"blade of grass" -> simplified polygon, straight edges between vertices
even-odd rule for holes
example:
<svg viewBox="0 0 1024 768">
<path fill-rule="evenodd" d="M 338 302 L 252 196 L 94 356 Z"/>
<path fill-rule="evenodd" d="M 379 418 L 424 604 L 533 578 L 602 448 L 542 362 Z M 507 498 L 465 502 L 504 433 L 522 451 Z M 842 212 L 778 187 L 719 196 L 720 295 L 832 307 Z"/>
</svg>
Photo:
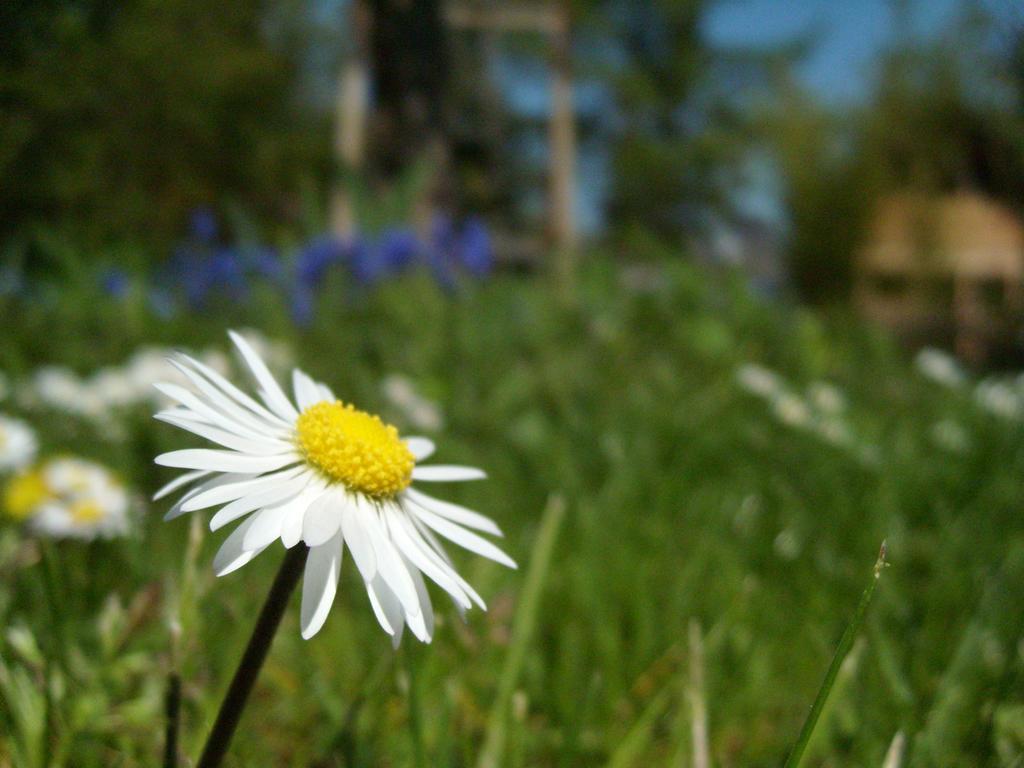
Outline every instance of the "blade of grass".
<svg viewBox="0 0 1024 768">
<path fill-rule="evenodd" d="M 477 762 L 477 768 L 495 768 L 502 763 L 501 756 L 504 747 L 510 701 L 521 672 L 527 649 L 531 639 L 539 610 L 542 593 L 558 534 L 565 515 L 565 502 L 561 496 L 555 495 L 549 499 L 534 547 L 534 554 L 524 581 L 523 591 L 514 620 L 509 648 L 496 695 L 489 717 L 485 741 Z"/>
<path fill-rule="evenodd" d="M 668 708 L 672 699 L 670 686 L 666 686 L 654 696 L 642 712 L 634 725 L 618 745 L 607 763 L 607 768 L 627 768 L 638 764 L 645 750 L 650 746 L 652 734 L 655 724 Z"/>
<path fill-rule="evenodd" d="M 690 705 L 692 720 L 692 756 L 694 768 L 710 768 L 709 743 L 704 678 L 704 653 L 702 631 L 699 621 L 691 619 L 689 626 L 690 675 L 687 693 Z"/>
<path fill-rule="evenodd" d="M 882 768 L 901 768 L 906 741 L 903 731 L 901 730 L 896 733 L 886 753 Z"/>
<path fill-rule="evenodd" d="M 802 758 L 823 710 L 843 662 L 849 652 L 860 629 L 879 578 L 886 563 L 886 544 L 883 540 L 873 571 L 872 576 L 862 596 L 854 617 L 844 632 L 809 713 L 804 723 L 796 743 L 785 763 L 784 768 L 797 768 Z"/>
</svg>

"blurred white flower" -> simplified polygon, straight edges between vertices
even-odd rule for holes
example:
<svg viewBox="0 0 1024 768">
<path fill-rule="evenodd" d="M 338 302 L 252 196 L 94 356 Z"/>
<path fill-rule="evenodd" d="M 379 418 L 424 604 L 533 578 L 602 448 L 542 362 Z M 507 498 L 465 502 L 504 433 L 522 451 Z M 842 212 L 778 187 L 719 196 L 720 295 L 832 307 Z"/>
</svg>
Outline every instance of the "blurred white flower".
<svg viewBox="0 0 1024 768">
<path fill-rule="evenodd" d="M 924 348 L 915 356 L 915 364 L 919 372 L 926 377 L 938 383 L 948 387 L 959 387 L 966 381 L 966 375 L 955 358 L 940 350 L 932 348 Z"/>
<path fill-rule="evenodd" d="M 837 418 L 826 418 L 817 422 L 816 427 L 816 431 L 825 441 L 837 446 L 842 447 L 849 446 L 853 441 L 853 435 L 847 424 Z"/>
<path fill-rule="evenodd" d="M 970 439 L 966 430 L 958 423 L 950 419 L 944 419 L 933 424 L 930 431 L 932 439 L 938 446 L 953 453 L 965 453 L 970 447 Z"/>
<path fill-rule="evenodd" d="M 1024 408 L 1021 398 L 1015 389 L 1007 383 L 995 380 L 987 380 L 979 383 L 975 389 L 974 394 L 975 401 L 980 407 L 1001 418 L 1010 419 L 1016 419 L 1021 418 Z"/>
<path fill-rule="evenodd" d="M 819 412 L 832 416 L 837 415 L 845 410 L 847 405 L 846 397 L 842 390 L 836 386 L 827 382 L 819 381 L 811 384 L 808 388 L 808 399 Z"/>
<path fill-rule="evenodd" d="M 792 528 L 788 528 L 781 531 L 775 538 L 773 542 L 773 547 L 777 555 L 784 560 L 794 560 L 799 556 L 802 546 L 798 533 Z"/>
<path fill-rule="evenodd" d="M 141 393 L 141 398 L 152 398 L 155 391 L 152 387 L 159 381 L 167 379 L 167 359 L 170 353 L 165 349 L 154 347 L 145 347 L 136 351 L 125 365 L 126 373 L 136 393 Z"/>
<path fill-rule="evenodd" d="M 774 372 L 757 364 L 747 363 L 742 365 L 737 369 L 736 380 L 741 387 L 749 393 L 762 397 L 772 397 L 780 393 L 783 388 L 782 379 Z"/>
<path fill-rule="evenodd" d="M 89 540 L 124 535 L 129 529 L 130 496 L 123 484 L 103 466 L 75 457 L 60 457 L 46 461 L 34 468 L 13 477 L 5 487 L 4 502 L 6 513 L 15 519 L 24 520 L 31 531 L 44 537 Z"/>
<path fill-rule="evenodd" d="M 410 380 L 404 376 L 396 375 L 392 375 L 385 377 L 382 383 L 383 393 L 392 406 L 399 410 L 409 424 L 414 428 L 430 432 L 440 431 L 444 426 L 444 419 L 439 405 L 419 394 Z"/>
<path fill-rule="evenodd" d="M 0 415 L 0 471 L 20 470 L 34 460 L 38 446 L 35 434 L 31 427 L 23 421 Z"/>
<path fill-rule="evenodd" d="M 190 470 L 157 492 L 156 499 L 194 483 L 167 514 L 167 520 L 195 510 L 221 507 L 209 523 L 213 530 L 243 518 L 214 557 L 214 570 L 220 577 L 242 567 L 279 538 L 285 547 L 308 546 L 301 602 L 301 635 L 309 639 L 322 628 L 335 598 L 344 547 L 350 550 L 379 623 L 397 644 L 406 624 L 421 641 L 431 640 L 435 618 L 423 576 L 433 579 L 463 609 L 484 603 L 454 568 L 437 536 L 511 568 L 516 564 L 492 543 L 470 529 L 501 536 L 493 521 L 477 512 L 425 495 L 412 484 L 477 480 L 486 476 L 479 468 L 420 464 L 434 453 L 434 442 L 424 437 L 401 438 L 396 428 L 337 399 L 328 387 L 295 368 L 292 377 L 294 401 L 282 389 L 255 350 L 238 334 L 231 335 L 258 385 L 258 402 L 202 363 L 180 354 L 173 364 L 192 381 L 193 388 L 158 385 L 181 406 L 157 413 L 157 418 L 224 447 L 178 450 L 156 457 L 156 464 Z"/>
<path fill-rule="evenodd" d="M 772 400 L 773 411 L 779 421 L 789 426 L 801 428 L 809 426 L 812 420 L 811 410 L 803 399 L 793 394 L 784 392 L 775 396 Z"/>
<path fill-rule="evenodd" d="M 83 389 L 81 381 L 73 372 L 66 368 L 55 366 L 48 366 L 38 369 L 32 379 L 26 398 L 31 401 L 36 400 L 49 407 L 74 413 L 78 411 Z"/>
<path fill-rule="evenodd" d="M 100 406 L 100 411 L 119 409 L 129 407 L 138 403 L 141 393 L 127 367 L 107 367 L 99 370 L 85 382 L 86 397 L 94 399 Z"/>
</svg>

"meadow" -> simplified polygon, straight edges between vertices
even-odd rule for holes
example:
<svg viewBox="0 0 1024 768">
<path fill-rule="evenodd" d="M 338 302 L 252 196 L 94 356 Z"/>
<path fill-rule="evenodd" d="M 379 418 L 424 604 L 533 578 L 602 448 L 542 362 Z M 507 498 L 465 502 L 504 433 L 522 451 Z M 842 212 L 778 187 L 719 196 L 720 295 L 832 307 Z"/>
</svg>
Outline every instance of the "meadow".
<svg viewBox="0 0 1024 768">
<path fill-rule="evenodd" d="M 571 290 L 539 276 L 504 275 L 442 287 L 418 272 L 357 291 L 337 274 L 327 280 L 308 325 L 295 325 L 288 303 L 258 285 L 240 299 L 212 294 L 200 308 L 162 313 L 136 282 L 112 295 L 92 271 L 70 272 L 30 292 L 0 295 L 3 412 L 32 424 L 43 455 L 76 454 L 108 465 L 139 497 L 129 536 L 89 542 L 35 538 L 12 520 L 0 527 L 0 766 L 137 766 L 158 764 L 165 736 L 164 696 L 172 670 L 182 679 L 181 747 L 196 756 L 280 560 L 280 546 L 237 572 L 216 580 L 209 565 L 224 532 L 209 533 L 205 512 L 162 523 L 168 503 L 147 500 L 172 474 L 151 462 L 157 453 L 195 443 L 152 419 L 153 402 L 131 397 L 87 407 L 82 392 L 46 368 L 59 365 L 109 395 L 125 365 L 143 349 L 178 348 L 230 359 L 226 329 L 252 329 L 269 342 L 281 378 L 297 364 L 350 400 L 438 443 L 439 460 L 485 467 L 489 480 L 451 489 L 450 497 L 496 519 L 519 572 L 459 552 L 456 563 L 489 604 L 462 619 L 435 591 L 440 623 L 430 646 L 407 636 L 396 652 L 377 626 L 351 562 L 345 562 L 337 603 L 320 635 L 303 642 L 293 599 L 233 745 L 228 765 L 395 766 L 691 766 L 695 723 L 705 719 L 715 766 L 770 766 L 784 762 L 885 539 L 889 562 L 809 748 L 807 766 L 880 766 L 899 732 L 908 766 L 1017 766 L 1024 754 L 1024 384 L 1008 374 L 980 380 L 935 352 L 914 359 L 887 336 L 842 314 L 816 313 L 756 298 L 739 277 L 672 261 L 627 268 L 592 253 Z"/>
</svg>

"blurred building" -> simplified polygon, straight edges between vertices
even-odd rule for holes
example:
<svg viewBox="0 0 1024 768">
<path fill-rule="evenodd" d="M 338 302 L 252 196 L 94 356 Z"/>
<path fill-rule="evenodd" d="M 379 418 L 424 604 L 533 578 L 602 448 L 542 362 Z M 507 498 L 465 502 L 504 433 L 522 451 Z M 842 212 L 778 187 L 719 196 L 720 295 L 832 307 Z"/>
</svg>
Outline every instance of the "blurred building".
<svg viewBox="0 0 1024 768">
<path fill-rule="evenodd" d="M 967 361 L 981 361 L 994 349 L 1015 337 L 1021 316 L 1024 281 L 1024 223 L 1006 206 L 974 192 L 963 191 L 950 195 L 897 194 L 881 199 L 869 223 L 866 240 L 856 259 L 855 300 L 861 312 L 872 320 L 885 324 L 911 343 L 948 343 Z"/>
</svg>

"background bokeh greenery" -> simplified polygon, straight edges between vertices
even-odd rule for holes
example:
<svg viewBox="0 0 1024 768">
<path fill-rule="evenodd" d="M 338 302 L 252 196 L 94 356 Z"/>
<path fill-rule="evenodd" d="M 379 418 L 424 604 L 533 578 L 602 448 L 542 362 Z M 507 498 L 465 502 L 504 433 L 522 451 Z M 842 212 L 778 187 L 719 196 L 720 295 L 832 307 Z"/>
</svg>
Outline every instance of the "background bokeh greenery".
<svg viewBox="0 0 1024 768">
<path fill-rule="evenodd" d="M 157 321 L 144 309 L 84 296 L 60 303 L 5 301 L 3 313 L 20 321 L 0 342 L 0 361 L 15 379 L 45 361 L 60 360 L 84 372 L 122 361 L 137 345 L 157 343 L 192 349 L 226 345 L 224 328 L 249 325 L 289 344 L 298 363 L 356 402 L 406 426 L 381 393 L 381 378 L 400 372 L 443 408 L 447 424 L 437 438 L 441 458 L 486 466 L 490 480 L 452 491 L 453 497 L 496 518 L 507 533 L 507 549 L 528 569 L 543 511 L 552 494 L 565 500 L 566 514 L 532 619 L 537 622 L 515 685 L 500 765 L 672 765 L 690 754 L 687 628 L 692 619 L 702 626 L 712 755 L 720 765 L 778 765 L 790 746 L 885 538 L 891 563 L 811 751 L 814 765 L 878 764 L 897 730 L 910 739 L 910 765 L 1011 765 L 1021 749 L 1024 705 L 1019 642 L 1024 618 L 1024 542 L 1020 520 L 1023 450 L 1020 423 L 985 412 L 965 388 L 947 388 L 917 374 L 888 339 L 844 320 L 761 303 L 736 278 L 669 263 L 644 280 L 594 253 L 572 298 L 543 280 L 507 277 L 446 294 L 425 276 L 411 275 L 350 300 L 326 302 L 311 329 L 299 332 L 272 298 Z M 88 544 L 31 542 L 13 525 L 2 532 L 0 606 L 4 626 L 0 755 L 11 764 L 44 748 L 74 765 L 152 765 L 162 742 L 162 696 L 173 642 L 167 619 L 179 602 L 183 630 L 176 655 L 184 682 L 184 747 L 194 756 L 278 562 L 274 550 L 220 581 L 208 567 L 220 536 L 184 519 L 164 524 L 158 503 L 144 512 L 131 539 Z M 407 639 L 396 654 L 378 627 L 348 563 L 338 603 L 321 635 L 301 642 L 294 605 L 286 619 L 235 742 L 231 765 L 410 765 L 475 765 L 505 658 L 523 576 L 467 555 L 457 562 L 491 604 L 462 623 L 448 607 L 430 647 Z M 31 415 L 49 451 L 76 451 L 109 463 L 144 494 L 167 478 L 150 457 L 187 441 L 138 412 L 123 414 L 123 436 L 57 413 Z M 736 385 L 736 369 L 750 361 L 778 370 L 795 393 L 822 379 L 844 391 L 852 443 L 840 447 L 776 419 L 767 405 Z M 963 454 L 935 442 L 934 424 L 953 419 L 969 437 Z M 45 690 L 51 695 L 51 728 L 43 730 Z M 200 549 L 186 566 L 190 529 Z"/>
<path fill-rule="evenodd" d="M 41 367 L 64 366 L 87 378 L 151 346 L 228 352 L 227 328 L 253 329 L 288 348 L 294 363 L 407 432 L 417 430 L 383 391 L 386 378 L 401 375 L 444 413 L 438 458 L 484 466 L 489 481 L 450 489 L 452 497 L 497 519 L 519 573 L 461 554 L 456 563 L 491 606 L 462 620 L 436 594 L 440 619 L 434 643 L 390 649 L 347 562 L 337 605 L 321 634 L 303 643 L 291 606 L 233 746 L 230 765 L 413 766 L 627 766 L 688 765 L 692 748 L 692 631 L 701 637 L 711 758 L 717 766 L 779 766 L 795 738 L 884 538 L 891 561 L 808 752 L 811 766 L 880 765 L 897 732 L 905 735 L 909 766 L 1019 766 L 1024 752 L 1024 490 L 1024 383 L 1005 373 L 996 386 L 1011 406 L 991 409 L 977 377 L 949 386 L 927 379 L 889 335 L 864 325 L 847 305 L 854 256 L 874 202 L 893 191 L 943 195 L 967 187 L 1021 214 L 1024 204 L 1024 26 L 974 1 L 928 41 L 911 34 L 914 2 L 892 2 L 895 29 L 859 104 L 832 103 L 810 90 L 798 72 L 816 34 L 755 49 L 724 48 L 707 31 L 717 0 L 573 0 L 570 12 L 581 154 L 598 145 L 605 166 L 603 226 L 578 255 L 579 273 L 552 280 L 553 249 L 539 248 L 517 273 L 416 268 L 367 280 L 325 240 L 329 196 L 344 182 L 363 234 L 406 235 L 434 168 L 420 156 L 394 169 L 429 138 L 420 129 L 389 134 L 358 174 L 334 158 L 334 106 L 341 62 L 351 50 L 343 4 L 266 0 L 213 4 L 190 0 L 7 0 L 0 10 L 0 411 L 31 422 L 47 455 L 71 452 L 110 466 L 144 499 L 169 478 L 152 456 L 190 443 L 139 405 L 90 419 L 28 398 Z M 141 503 L 132 537 L 86 544 L 37 540 L 12 521 L 0 523 L 0 766 L 153 766 L 162 749 L 167 676 L 182 675 L 182 752 L 196 756 L 281 556 L 275 549 L 220 581 L 209 568 L 222 534 L 209 534 L 204 516 L 161 523 L 166 504 Z M 449 150 L 450 209 L 541 243 L 537 193 L 546 180 L 545 116 L 516 114 L 484 73 L 489 46 L 464 36 L 429 73 L 431 128 Z M 713 225 L 744 225 L 750 176 L 766 169 L 777 194 L 781 285 L 771 300 L 753 295 L 742 272 L 696 264 Z M 500 53 L 530 73 L 547 68 L 550 51 L 534 37 L 512 36 Z M 778 372 L 789 393 L 779 401 L 756 396 L 739 383 L 750 363 Z M 825 381 L 847 405 L 818 422 L 813 397 Z M 220 231 L 200 237 L 187 224 L 198 206 L 217 215 Z M 401 73 L 416 49 L 374 51 Z"/>
</svg>

